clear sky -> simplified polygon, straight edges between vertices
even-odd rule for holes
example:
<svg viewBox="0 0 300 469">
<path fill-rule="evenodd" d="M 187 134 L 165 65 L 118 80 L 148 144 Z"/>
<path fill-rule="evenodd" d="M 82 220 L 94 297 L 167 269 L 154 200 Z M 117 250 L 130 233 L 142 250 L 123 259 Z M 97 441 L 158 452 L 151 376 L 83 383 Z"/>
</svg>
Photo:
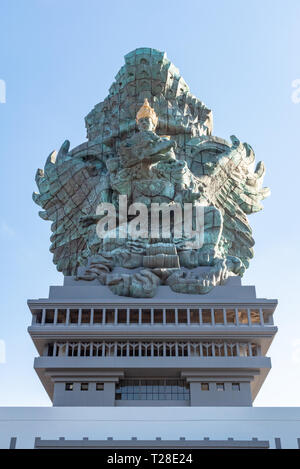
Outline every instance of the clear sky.
<svg viewBox="0 0 300 469">
<path fill-rule="evenodd" d="M 299 156 L 300 104 L 292 101 L 292 82 L 300 78 L 300 0 L 152 0 L 148 2 L 128 0 L 0 0 L 0 79 L 6 83 L 6 103 L 2 103 L 0 90 L 0 136 L 1 176 L 0 193 L 1 293 L 0 338 L 5 342 L 6 362 L 0 365 L 0 406 L 51 405 L 49 400 L 33 369 L 33 360 L 37 353 L 27 332 L 31 316 L 26 304 L 27 298 L 47 297 L 49 284 L 62 284 L 62 275 L 55 270 L 49 251 L 50 224 L 40 219 L 31 195 L 36 188 L 34 180 L 36 169 L 43 166 L 47 155 L 68 137 L 72 147 L 85 141 L 84 117 L 94 105 L 105 98 L 115 75 L 124 62 L 123 55 L 139 47 L 150 47 L 166 51 L 169 58 L 180 70 L 192 93 L 202 100 L 214 113 L 214 135 L 227 139 L 234 134 L 254 148 L 257 160 L 263 160 L 268 168 L 264 183 L 272 189 L 271 197 L 264 202 L 264 211 L 250 217 L 256 242 L 255 256 L 243 280 L 243 284 L 256 284 L 258 297 L 279 298 L 279 305 L 274 318 L 279 330 L 269 351 L 273 367 L 255 402 L 258 406 L 300 406 L 300 332 L 299 179 L 300 171 Z"/>
</svg>

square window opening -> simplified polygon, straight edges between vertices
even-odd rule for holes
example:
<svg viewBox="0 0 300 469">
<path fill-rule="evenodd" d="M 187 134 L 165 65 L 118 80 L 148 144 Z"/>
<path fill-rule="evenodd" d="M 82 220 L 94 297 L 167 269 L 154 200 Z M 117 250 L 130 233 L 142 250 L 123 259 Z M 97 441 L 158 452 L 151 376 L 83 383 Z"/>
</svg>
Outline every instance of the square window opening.
<svg viewBox="0 0 300 469">
<path fill-rule="evenodd" d="M 130 312 L 130 323 L 139 323 L 139 310 L 137 309 L 131 309 Z"/>
<path fill-rule="evenodd" d="M 227 309 L 226 312 L 226 321 L 228 325 L 235 325 L 236 323 L 236 319 L 235 310 L 233 309 Z"/>
<path fill-rule="evenodd" d="M 211 314 L 211 310 L 209 309 L 203 309 L 202 312 L 202 323 L 205 324 L 210 324 L 212 323 Z"/>
<path fill-rule="evenodd" d="M 216 309 L 215 308 L 214 313 L 215 324 L 224 324 L 224 320 L 223 311 L 222 309 Z"/>
<path fill-rule="evenodd" d="M 143 309 L 142 312 L 142 322 L 143 324 L 147 324 L 151 323 L 151 310 L 147 309 Z"/>
<path fill-rule="evenodd" d="M 94 312 L 93 322 L 94 324 L 98 324 L 102 323 L 103 319 L 103 310 L 101 309 L 95 309 Z"/>
</svg>

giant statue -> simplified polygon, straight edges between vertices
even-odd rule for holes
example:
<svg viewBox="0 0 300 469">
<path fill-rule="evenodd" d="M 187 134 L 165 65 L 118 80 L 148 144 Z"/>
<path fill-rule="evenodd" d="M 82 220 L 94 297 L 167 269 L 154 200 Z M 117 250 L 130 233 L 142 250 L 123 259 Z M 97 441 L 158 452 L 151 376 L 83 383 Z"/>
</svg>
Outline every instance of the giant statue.
<svg viewBox="0 0 300 469">
<path fill-rule="evenodd" d="M 125 56 L 125 64 L 119 71 L 106 99 L 97 105 L 86 117 L 87 141 L 71 150 L 69 141 L 65 141 L 57 154 L 53 152 L 49 155 L 44 168 L 37 171 L 36 182 L 40 193 L 33 193 L 33 200 L 44 209 L 39 214 L 43 219 L 52 221 L 51 248 L 57 269 L 67 276 L 86 281 L 97 280 L 117 295 L 137 297 L 153 297 L 159 285 L 167 285 L 176 293 L 205 294 L 216 286 L 225 284 L 229 276 L 243 275 L 253 255 L 254 240 L 247 216 L 262 209 L 261 202 L 270 192 L 262 186 L 265 169 L 262 161 L 255 166 L 255 156 L 251 147 L 232 136 L 230 143 L 212 135 L 212 112 L 192 94 L 179 72 L 163 52 L 153 49 L 140 48 Z"/>
</svg>

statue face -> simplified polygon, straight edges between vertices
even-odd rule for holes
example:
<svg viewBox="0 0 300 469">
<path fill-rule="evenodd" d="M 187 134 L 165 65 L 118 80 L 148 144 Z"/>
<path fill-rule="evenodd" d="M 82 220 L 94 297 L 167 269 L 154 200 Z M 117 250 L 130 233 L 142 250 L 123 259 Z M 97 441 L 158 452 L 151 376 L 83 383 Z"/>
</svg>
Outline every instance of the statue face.
<svg viewBox="0 0 300 469">
<path fill-rule="evenodd" d="M 155 126 L 151 118 L 147 117 L 144 117 L 138 120 L 138 127 L 140 131 L 153 131 L 155 128 Z"/>
</svg>

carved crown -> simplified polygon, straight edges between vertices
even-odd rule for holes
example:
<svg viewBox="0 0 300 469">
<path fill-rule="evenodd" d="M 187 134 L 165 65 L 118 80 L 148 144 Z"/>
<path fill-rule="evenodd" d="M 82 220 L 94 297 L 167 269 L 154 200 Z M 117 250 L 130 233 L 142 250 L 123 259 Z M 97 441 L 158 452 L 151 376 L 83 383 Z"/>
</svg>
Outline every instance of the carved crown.
<svg viewBox="0 0 300 469">
<path fill-rule="evenodd" d="M 136 122 L 137 122 L 142 118 L 147 117 L 151 118 L 152 121 L 156 128 L 158 121 L 158 117 L 155 112 L 153 108 L 150 105 L 147 98 L 145 98 L 144 103 L 137 113 L 136 118 Z"/>
</svg>

